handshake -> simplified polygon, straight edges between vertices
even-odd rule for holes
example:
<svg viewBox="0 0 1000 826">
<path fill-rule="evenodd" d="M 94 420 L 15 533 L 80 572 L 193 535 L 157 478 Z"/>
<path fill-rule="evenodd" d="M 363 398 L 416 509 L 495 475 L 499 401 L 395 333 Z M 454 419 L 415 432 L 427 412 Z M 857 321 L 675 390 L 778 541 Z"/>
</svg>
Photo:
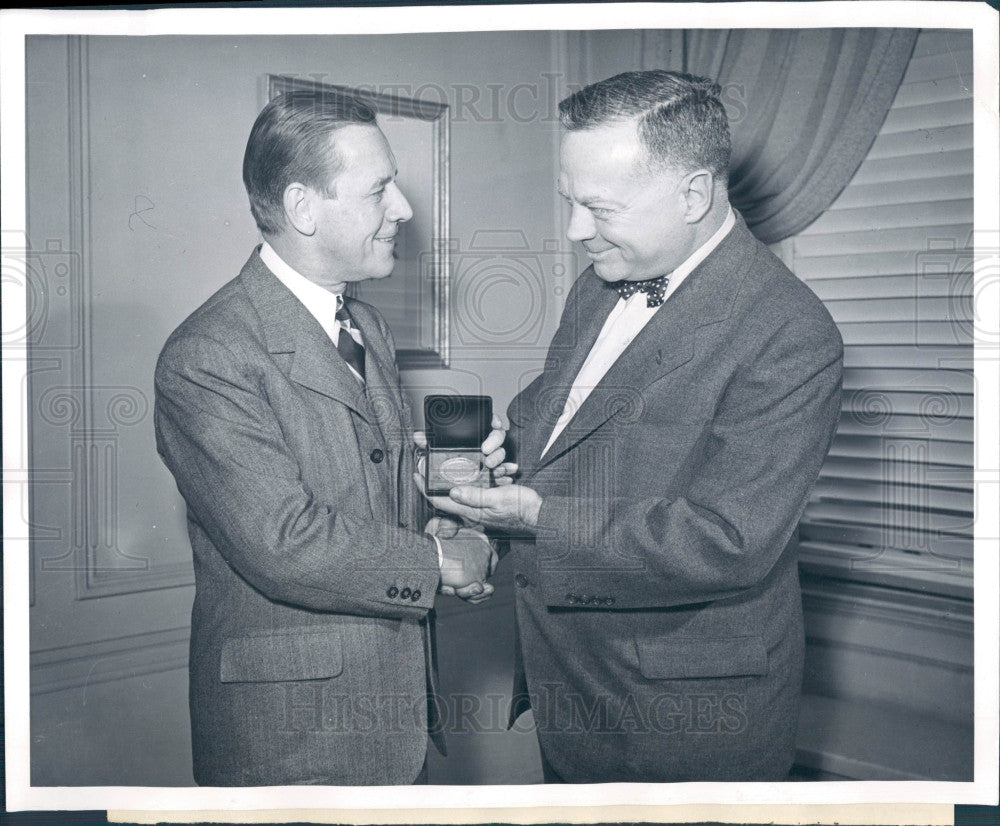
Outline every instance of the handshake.
<svg viewBox="0 0 1000 826">
<path fill-rule="evenodd" d="M 494 572 L 498 559 L 495 544 L 479 529 L 461 526 L 450 519 L 437 517 L 430 519 L 424 531 L 440 539 L 441 557 L 441 593 L 457 596 L 475 605 L 488 599 L 493 594 L 493 586 L 486 581 Z"/>
<path fill-rule="evenodd" d="M 517 464 L 505 461 L 504 443 L 506 432 L 500 419 L 494 415 L 491 425 L 493 429 L 481 446 L 484 465 L 493 471 L 496 488 L 461 486 L 453 488 L 448 496 L 429 496 L 425 488 L 423 463 L 427 458 L 421 457 L 414 479 L 418 488 L 436 510 L 446 513 L 447 517 L 436 516 L 427 523 L 425 532 L 436 537 L 441 550 L 441 593 L 457 596 L 473 604 L 486 601 L 493 593 L 493 586 L 486 581 L 494 572 L 498 559 L 496 544 L 483 532 L 484 527 L 530 529 L 536 524 L 542 499 L 532 489 L 513 484 L 513 477 L 517 470 Z M 426 448 L 427 442 L 424 433 L 414 433 L 414 441 L 418 448 Z"/>
</svg>

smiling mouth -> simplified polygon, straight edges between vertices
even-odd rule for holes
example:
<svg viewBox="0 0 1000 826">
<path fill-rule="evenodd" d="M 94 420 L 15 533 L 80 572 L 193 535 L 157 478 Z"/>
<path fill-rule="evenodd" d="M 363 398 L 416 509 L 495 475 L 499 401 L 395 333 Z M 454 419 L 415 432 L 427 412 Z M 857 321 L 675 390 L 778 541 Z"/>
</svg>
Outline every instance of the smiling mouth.
<svg viewBox="0 0 1000 826">
<path fill-rule="evenodd" d="M 587 255 L 593 259 L 599 258 L 608 253 L 612 251 L 615 247 L 611 247 L 606 249 L 600 250 L 592 250 L 585 248 Z"/>
<path fill-rule="evenodd" d="M 374 240 L 379 242 L 391 244 L 395 242 L 397 236 L 395 235 L 385 237 L 375 237 Z"/>
</svg>

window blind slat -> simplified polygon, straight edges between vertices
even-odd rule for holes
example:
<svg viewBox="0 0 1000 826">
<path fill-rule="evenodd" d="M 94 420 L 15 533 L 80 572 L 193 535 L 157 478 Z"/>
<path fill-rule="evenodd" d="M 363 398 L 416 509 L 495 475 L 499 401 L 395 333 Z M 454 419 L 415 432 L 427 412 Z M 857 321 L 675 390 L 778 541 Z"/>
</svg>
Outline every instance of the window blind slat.
<svg viewBox="0 0 1000 826">
<path fill-rule="evenodd" d="M 964 174 L 906 180 L 888 181 L 876 184 L 859 185 L 847 187 L 830 208 L 835 209 L 875 206 L 890 204 L 918 204 L 940 200 L 955 200 L 967 197 L 973 186 L 973 174 Z"/>
<path fill-rule="evenodd" d="M 859 436 L 884 436 L 888 438 L 930 438 L 939 440 L 972 443 L 974 435 L 973 421 L 969 419 L 950 418 L 940 417 L 935 419 L 928 416 L 912 415 L 898 413 L 869 415 L 848 411 L 842 415 L 837 433 Z"/>
<path fill-rule="evenodd" d="M 871 159 L 896 158 L 933 152 L 952 151 L 973 148 L 973 129 L 971 124 L 960 124 L 946 127 L 934 127 L 923 130 L 916 130 L 879 136 L 873 144 L 867 158 Z"/>
<path fill-rule="evenodd" d="M 970 148 L 948 151 L 928 151 L 924 153 L 905 157 L 889 157 L 878 159 L 866 159 L 859 168 L 851 185 L 881 183 L 955 175 L 971 175 L 973 171 L 973 152 Z"/>
<path fill-rule="evenodd" d="M 919 554 L 946 559 L 973 559 L 973 539 L 969 536 L 912 531 L 907 534 L 899 533 L 893 536 L 879 525 L 867 525 L 849 522 L 831 522 L 815 521 L 804 523 L 800 526 L 800 540 L 816 542 L 826 542 L 857 546 L 860 556 L 867 550 L 872 560 L 876 559 L 880 548 L 892 548 L 914 554 Z M 919 565 L 919 558 L 913 561 Z"/>
<path fill-rule="evenodd" d="M 941 394 L 954 394 L 971 395 L 974 391 L 974 375 L 970 370 L 944 369 L 916 370 L 908 369 L 886 370 L 876 370 L 845 364 L 844 379 L 844 390 L 896 390 L 908 392 L 918 392 L 933 396 Z"/>
<path fill-rule="evenodd" d="M 880 133 L 885 135 L 929 128 L 937 128 L 960 124 L 973 124 L 973 99 L 970 95 L 962 99 L 911 106 L 901 106 L 897 97 L 896 104 L 887 116 Z"/>
<path fill-rule="evenodd" d="M 971 89 L 956 80 L 950 82 L 938 80 L 911 82 L 901 85 L 893 104 L 900 107 L 906 107 L 971 98 Z"/>
<path fill-rule="evenodd" d="M 931 275 L 903 274 L 902 275 L 829 278 L 808 279 L 810 288 L 823 300 L 845 300 L 855 298 L 884 299 L 922 298 L 947 298 L 952 292 L 949 279 L 937 277 Z"/>
<path fill-rule="evenodd" d="M 845 345 L 845 362 L 857 367 L 876 368 L 915 368 L 934 369 L 943 364 L 957 366 L 972 365 L 972 349 L 963 345 L 950 346 L 942 345 L 916 346 L 912 345 Z"/>
<path fill-rule="evenodd" d="M 858 415 L 876 416 L 884 410 L 897 414 L 924 416 L 932 423 L 944 420 L 973 418 L 974 402 L 972 394 L 959 394 L 942 385 L 919 392 L 900 392 L 887 389 L 883 381 L 874 392 L 869 386 L 853 390 L 845 384 L 842 406 L 844 412 Z"/>
<path fill-rule="evenodd" d="M 913 467 L 911 463 L 883 461 L 878 455 L 862 458 L 834 456 L 829 457 L 821 472 L 821 478 L 853 479 L 898 484 L 913 484 Z M 919 468 L 925 483 L 936 488 L 944 488 L 971 492 L 973 488 L 973 473 L 971 468 L 936 464 L 925 462 Z"/>
<path fill-rule="evenodd" d="M 850 254 L 883 253 L 887 251 L 910 251 L 911 262 L 908 268 L 901 271 L 912 271 L 916 263 L 912 256 L 931 249 L 931 240 L 939 250 L 946 243 L 952 243 L 957 248 L 961 247 L 971 235 L 972 223 L 950 225 L 946 224 L 912 228 L 831 233 L 819 235 L 800 235 L 795 239 L 794 248 L 796 256 L 822 256 Z"/>
<path fill-rule="evenodd" d="M 922 30 L 914 46 L 913 57 L 920 57 L 937 54 L 949 54 L 967 48 L 967 41 L 962 31 L 944 28 L 928 28 Z"/>
<path fill-rule="evenodd" d="M 859 231 L 875 231 L 893 228 L 910 228 L 930 225 L 973 224 L 973 200 L 969 198 L 947 200 L 940 196 L 935 200 L 922 203 L 888 204 L 851 208 L 835 205 L 811 225 L 810 234 Z"/>
<path fill-rule="evenodd" d="M 903 438 L 884 438 L 844 434 L 836 434 L 830 452 L 832 456 L 865 459 L 872 458 L 921 466 L 928 463 L 933 464 L 960 466 L 971 466 L 973 459 L 973 445 L 968 443 L 939 441 L 927 439 Z"/>
<path fill-rule="evenodd" d="M 970 42 L 970 48 L 959 50 L 950 50 L 945 53 L 923 56 L 916 56 L 911 59 L 902 81 L 905 84 L 932 80 L 957 81 L 972 88 L 973 55 Z"/>
<path fill-rule="evenodd" d="M 973 340 L 972 326 L 957 324 L 951 321 L 923 321 L 917 322 L 890 322 L 838 323 L 845 345 L 861 345 L 894 344 L 902 339 L 915 339 L 918 333 L 917 329 L 919 325 L 919 337 L 922 344 L 929 345 L 951 345 L 970 344 Z"/>
<path fill-rule="evenodd" d="M 856 501 L 877 504 L 883 502 L 887 494 L 886 489 L 894 483 L 887 481 L 881 481 L 845 479 L 841 477 L 821 477 L 814 490 L 816 497 L 821 500 Z M 970 491 L 914 485 L 912 491 L 914 496 L 926 496 L 928 507 L 937 510 L 960 512 L 971 516 L 974 504 L 974 494 Z"/>
<path fill-rule="evenodd" d="M 895 549 L 881 549 L 875 558 L 870 550 L 864 552 L 856 547 L 828 542 L 803 541 L 799 543 L 800 559 L 814 572 L 830 576 L 897 587 L 912 588 L 928 593 L 935 593 L 966 599 L 972 599 L 973 560 L 969 559 L 947 559 L 914 555 Z"/>
<path fill-rule="evenodd" d="M 889 301 L 878 298 L 857 297 L 845 300 L 832 300 L 825 302 L 828 309 L 836 322 L 893 321 L 908 321 L 917 326 L 924 321 L 952 321 L 965 322 L 971 318 L 971 305 L 960 296 L 950 297 L 895 298 Z M 914 341 L 911 335 L 909 340 Z"/>
<path fill-rule="evenodd" d="M 867 253 L 852 253 L 836 255 L 799 256 L 796 252 L 794 272 L 811 285 L 814 279 L 861 277 L 880 275 L 906 275 L 915 276 L 916 253 L 912 250 L 898 250 Z M 803 236 L 798 236 L 793 247 L 798 247 Z"/>
<path fill-rule="evenodd" d="M 911 491 L 900 489 L 894 492 L 900 499 L 898 507 L 886 502 L 873 505 L 862 502 L 845 503 L 825 500 L 815 500 L 807 505 L 805 517 L 809 522 L 843 522 L 868 526 L 883 531 L 879 543 L 894 547 L 904 544 L 908 547 L 919 546 L 922 537 L 944 533 L 959 538 L 971 539 L 973 534 L 972 515 L 932 510 L 922 504 L 920 495 L 914 495 L 912 500 L 904 499 Z M 904 537 L 908 533 L 912 533 L 914 538 Z"/>
</svg>

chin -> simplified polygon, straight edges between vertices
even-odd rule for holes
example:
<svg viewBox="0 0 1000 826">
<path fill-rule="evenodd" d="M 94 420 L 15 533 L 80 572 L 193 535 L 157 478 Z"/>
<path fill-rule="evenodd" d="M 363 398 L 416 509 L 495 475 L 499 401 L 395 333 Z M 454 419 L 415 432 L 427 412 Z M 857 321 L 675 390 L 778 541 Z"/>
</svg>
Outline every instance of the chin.
<svg viewBox="0 0 1000 826">
<path fill-rule="evenodd" d="M 368 270 L 368 279 L 373 280 L 383 279 L 390 276 L 394 270 L 396 263 L 395 259 L 382 259 L 384 260 L 370 262 Z"/>
<path fill-rule="evenodd" d="M 605 269 L 594 263 L 594 270 L 596 275 L 605 282 L 612 283 L 616 283 L 627 279 L 627 274 L 610 269 Z"/>
</svg>

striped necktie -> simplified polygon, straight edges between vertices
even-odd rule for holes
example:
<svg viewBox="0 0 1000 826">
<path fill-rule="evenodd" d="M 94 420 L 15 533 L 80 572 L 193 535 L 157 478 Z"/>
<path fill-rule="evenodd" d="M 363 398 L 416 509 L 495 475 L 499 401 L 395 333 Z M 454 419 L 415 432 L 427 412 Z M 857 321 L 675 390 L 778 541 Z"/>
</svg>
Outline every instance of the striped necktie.
<svg viewBox="0 0 1000 826">
<path fill-rule="evenodd" d="M 353 327 L 351 318 L 341 298 L 336 314 L 336 320 L 340 328 L 336 347 L 347 364 L 354 368 L 364 381 L 365 375 L 365 348 L 357 341 L 351 331 L 358 329 Z"/>
</svg>

